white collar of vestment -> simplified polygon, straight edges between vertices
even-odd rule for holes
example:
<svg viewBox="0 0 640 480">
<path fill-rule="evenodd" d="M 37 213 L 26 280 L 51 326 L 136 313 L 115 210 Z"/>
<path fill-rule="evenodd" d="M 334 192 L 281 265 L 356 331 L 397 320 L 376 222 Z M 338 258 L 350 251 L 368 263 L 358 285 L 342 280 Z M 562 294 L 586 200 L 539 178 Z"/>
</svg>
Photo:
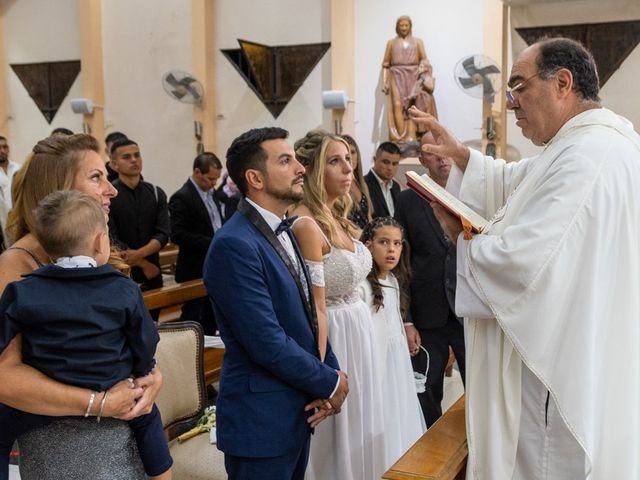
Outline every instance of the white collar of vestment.
<svg viewBox="0 0 640 480">
<path fill-rule="evenodd" d="M 627 119 L 606 108 L 592 108 L 578 114 L 570 119 L 560 128 L 556 134 L 546 145 L 548 145 L 564 137 L 576 128 L 586 127 L 596 125 L 600 125 L 609 127 L 628 137 L 628 132 L 633 130 L 633 124 Z"/>
<path fill-rule="evenodd" d="M 91 257 L 83 255 L 79 255 L 75 256 L 59 257 L 54 264 L 59 267 L 66 268 L 82 268 L 97 267 L 97 263 L 95 259 Z"/>
</svg>

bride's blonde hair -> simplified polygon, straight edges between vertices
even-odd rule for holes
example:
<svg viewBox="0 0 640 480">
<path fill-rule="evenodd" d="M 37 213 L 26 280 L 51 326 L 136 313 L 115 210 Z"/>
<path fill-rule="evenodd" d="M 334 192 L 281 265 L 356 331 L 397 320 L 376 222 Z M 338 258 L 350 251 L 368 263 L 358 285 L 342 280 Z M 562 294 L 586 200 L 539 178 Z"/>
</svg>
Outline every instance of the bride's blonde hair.
<svg viewBox="0 0 640 480">
<path fill-rule="evenodd" d="M 327 236 L 331 244 L 335 245 L 339 237 L 335 226 L 336 222 L 352 237 L 357 237 L 358 231 L 354 225 L 349 221 L 348 216 L 352 206 L 352 201 L 348 192 L 337 199 L 331 209 L 326 205 L 327 195 L 325 184 L 325 171 L 327 163 L 327 153 L 329 145 L 333 142 L 338 142 L 344 145 L 348 156 L 350 150 L 346 140 L 334 134 L 326 134 L 321 139 L 306 167 L 304 198 L 301 203 L 309 208 L 315 219 Z"/>
</svg>

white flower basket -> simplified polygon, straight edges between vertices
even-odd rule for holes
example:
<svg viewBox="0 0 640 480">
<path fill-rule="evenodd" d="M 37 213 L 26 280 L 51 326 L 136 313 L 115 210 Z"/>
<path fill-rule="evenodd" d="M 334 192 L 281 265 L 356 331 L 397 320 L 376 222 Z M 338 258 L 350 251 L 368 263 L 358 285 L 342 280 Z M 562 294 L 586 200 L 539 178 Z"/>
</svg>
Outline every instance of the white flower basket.
<svg viewBox="0 0 640 480">
<path fill-rule="evenodd" d="M 424 374 L 414 371 L 414 379 L 417 393 L 424 393 L 426 389 L 426 382 L 430 363 L 430 359 L 428 351 L 421 345 L 420 348 L 426 354 L 427 360 L 426 369 Z"/>
</svg>

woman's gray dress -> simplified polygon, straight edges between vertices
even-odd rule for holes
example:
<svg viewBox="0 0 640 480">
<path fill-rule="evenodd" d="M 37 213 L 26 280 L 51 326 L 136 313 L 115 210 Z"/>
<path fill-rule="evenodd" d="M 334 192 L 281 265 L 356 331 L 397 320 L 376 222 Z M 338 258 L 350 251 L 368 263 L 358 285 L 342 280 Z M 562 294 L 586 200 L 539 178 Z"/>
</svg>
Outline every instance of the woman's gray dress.
<svg viewBox="0 0 640 480">
<path fill-rule="evenodd" d="M 99 423 L 93 418 L 62 418 L 46 426 L 29 431 L 18 439 L 20 451 L 20 474 L 22 480 L 85 480 L 90 478 L 96 480 L 143 480 L 147 478 L 138 455 L 138 450 L 131 430 L 126 422 L 106 417 Z"/>
</svg>

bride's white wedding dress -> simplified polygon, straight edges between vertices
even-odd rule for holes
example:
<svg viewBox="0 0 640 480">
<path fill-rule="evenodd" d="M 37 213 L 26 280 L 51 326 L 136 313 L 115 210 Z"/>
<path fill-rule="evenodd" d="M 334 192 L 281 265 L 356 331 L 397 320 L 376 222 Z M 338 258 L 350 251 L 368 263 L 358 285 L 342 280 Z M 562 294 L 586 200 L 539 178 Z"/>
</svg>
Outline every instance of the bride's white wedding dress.
<svg viewBox="0 0 640 480">
<path fill-rule="evenodd" d="M 311 439 L 310 458 L 306 478 L 318 480 L 372 480 L 381 478 L 386 466 L 381 381 L 378 373 L 372 323 L 369 307 L 361 300 L 357 286 L 364 280 L 371 269 L 372 261 L 370 252 L 361 242 L 354 240 L 354 251 L 332 247 L 330 252 L 323 257 L 323 262 L 307 262 L 313 284 L 317 286 L 324 285 L 327 309 L 327 321 L 329 342 L 343 371 L 348 375 L 349 393 L 340 413 L 325 420 L 317 427 Z"/>
</svg>

